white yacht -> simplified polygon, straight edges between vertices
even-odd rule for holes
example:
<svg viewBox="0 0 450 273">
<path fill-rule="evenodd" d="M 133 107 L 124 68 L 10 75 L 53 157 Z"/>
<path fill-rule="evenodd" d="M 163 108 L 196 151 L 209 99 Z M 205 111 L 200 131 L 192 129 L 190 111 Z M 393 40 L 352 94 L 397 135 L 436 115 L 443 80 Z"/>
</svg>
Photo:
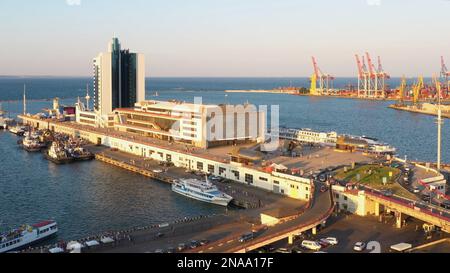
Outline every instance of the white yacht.
<svg viewBox="0 0 450 273">
<path fill-rule="evenodd" d="M 16 250 L 30 245 L 46 239 L 56 234 L 58 231 L 57 223 L 54 221 L 46 221 L 31 226 L 25 225 L 21 227 L 6 233 L 0 234 L 0 253 L 4 253 Z"/>
<path fill-rule="evenodd" d="M 222 192 L 214 185 L 207 180 L 204 182 L 197 179 L 183 179 L 174 182 L 172 186 L 172 190 L 177 193 L 182 195 L 196 200 L 218 205 L 224 206 L 228 206 L 233 199 L 232 197 Z"/>
</svg>

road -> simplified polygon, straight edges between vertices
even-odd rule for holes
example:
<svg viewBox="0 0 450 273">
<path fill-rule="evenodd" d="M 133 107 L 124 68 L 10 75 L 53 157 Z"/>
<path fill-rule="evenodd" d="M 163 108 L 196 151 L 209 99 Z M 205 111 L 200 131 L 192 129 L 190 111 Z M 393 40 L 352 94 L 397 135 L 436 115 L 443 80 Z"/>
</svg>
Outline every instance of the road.
<svg viewBox="0 0 450 273">
<path fill-rule="evenodd" d="M 333 206 L 331 196 L 329 191 L 322 193 L 320 190 L 322 184 L 316 182 L 315 193 L 315 197 L 311 204 L 310 208 L 305 211 L 296 219 L 283 223 L 277 225 L 261 231 L 256 234 L 255 241 L 251 241 L 247 243 L 240 243 L 238 240 L 239 236 L 247 232 L 251 232 L 253 230 L 244 230 L 239 234 L 234 234 L 234 235 L 217 242 L 215 242 L 201 249 L 195 251 L 195 252 L 218 253 L 223 253 L 234 252 L 240 249 L 248 248 L 257 241 L 262 241 L 276 237 L 281 234 L 288 233 L 301 227 L 307 224 L 318 220 L 328 214 Z"/>
</svg>

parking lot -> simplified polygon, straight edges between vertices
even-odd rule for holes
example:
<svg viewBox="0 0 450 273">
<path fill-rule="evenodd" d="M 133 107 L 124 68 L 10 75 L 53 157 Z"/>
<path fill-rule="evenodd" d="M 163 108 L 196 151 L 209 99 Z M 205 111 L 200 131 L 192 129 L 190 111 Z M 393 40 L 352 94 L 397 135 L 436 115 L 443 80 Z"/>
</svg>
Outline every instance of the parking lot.
<svg viewBox="0 0 450 273">
<path fill-rule="evenodd" d="M 449 236 L 444 233 L 435 233 L 432 238 L 427 239 L 422 228 L 423 222 L 411 219 L 407 223 L 406 227 L 401 229 L 397 229 L 393 218 L 389 219 L 382 223 L 378 222 L 378 218 L 368 216 L 362 217 L 342 214 L 342 215 L 332 217 L 328 222 L 326 227 L 319 231 L 318 235 L 314 236 L 311 233 L 303 234 L 296 239 L 294 245 L 289 245 L 286 239 L 272 246 L 272 252 L 289 253 L 295 252 L 308 253 L 322 252 L 331 253 L 370 253 L 374 250 L 374 253 L 388 253 L 393 252 L 389 247 L 401 243 L 409 243 L 414 247 Z M 302 241 L 307 240 L 316 241 L 330 237 L 338 239 L 338 245 L 330 245 L 326 247 L 322 247 L 319 251 L 308 250 L 301 246 Z M 372 247 L 372 249 L 366 249 L 363 251 L 355 251 L 354 247 L 357 242 L 362 242 Z M 437 250 L 445 250 L 448 248 L 440 248 Z M 430 252 L 433 252 L 433 248 L 429 248 Z"/>
</svg>

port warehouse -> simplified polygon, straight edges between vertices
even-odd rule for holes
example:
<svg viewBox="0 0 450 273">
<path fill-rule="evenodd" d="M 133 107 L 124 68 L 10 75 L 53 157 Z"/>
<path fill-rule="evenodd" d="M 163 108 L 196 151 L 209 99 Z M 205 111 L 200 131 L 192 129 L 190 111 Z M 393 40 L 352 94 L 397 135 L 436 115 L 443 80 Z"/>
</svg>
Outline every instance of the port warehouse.
<svg viewBox="0 0 450 273">
<path fill-rule="evenodd" d="M 312 185 L 311 179 L 292 175 L 274 171 L 270 173 L 257 169 L 257 168 L 228 160 L 216 158 L 212 159 L 205 155 L 194 155 L 179 151 L 175 151 L 171 149 L 170 145 L 158 145 L 147 143 L 143 143 L 130 139 L 124 139 L 119 136 L 115 136 L 113 131 L 110 133 L 93 128 L 82 128 L 74 123 L 70 122 L 62 122 L 54 120 L 42 119 L 28 115 L 26 116 L 22 115 L 18 117 L 26 124 L 38 129 L 48 129 L 54 132 L 61 133 L 85 139 L 92 143 L 116 149 L 123 152 L 159 161 L 171 161 L 175 166 L 191 170 L 200 171 L 263 189 L 290 197 L 295 199 L 308 201 L 311 199 Z"/>
</svg>

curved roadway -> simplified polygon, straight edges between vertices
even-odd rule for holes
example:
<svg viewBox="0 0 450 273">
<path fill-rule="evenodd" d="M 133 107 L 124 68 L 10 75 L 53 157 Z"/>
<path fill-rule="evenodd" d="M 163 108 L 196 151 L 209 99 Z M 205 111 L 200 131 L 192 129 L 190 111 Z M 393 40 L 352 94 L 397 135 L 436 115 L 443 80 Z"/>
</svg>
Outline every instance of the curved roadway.
<svg viewBox="0 0 450 273">
<path fill-rule="evenodd" d="M 332 198 L 331 189 L 324 193 L 320 192 L 321 184 L 317 183 L 315 188 L 314 186 L 314 197 L 308 209 L 299 216 L 293 220 L 285 222 L 269 228 L 260 232 L 256 235 L 255 239 L 246 243 L 241 243 L 237 240 L 241 234 L 236 234 L 220 241 L 214 242 L 203 248 L 195 250 L 195 252 L 226 253 L 232 253 L 247 252 L 258 248 L 263 245 L 267 245 L 283 239 L 295 234 L 309 230 L 321 224 L 329 218 L 334 209 L 334 204 Z"/>
</svg>

